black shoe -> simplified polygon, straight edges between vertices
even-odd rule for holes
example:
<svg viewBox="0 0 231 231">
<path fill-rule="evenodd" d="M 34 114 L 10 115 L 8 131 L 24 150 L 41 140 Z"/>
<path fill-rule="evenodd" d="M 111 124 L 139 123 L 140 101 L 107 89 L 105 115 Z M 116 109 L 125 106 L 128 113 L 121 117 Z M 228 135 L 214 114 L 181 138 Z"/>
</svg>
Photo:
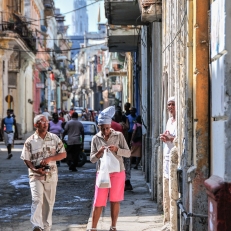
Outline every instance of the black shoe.
<svg viewBox="0 0 231 231">
<path fill-rule="evenodd" d="M 138 170 L 138 166 L 135 166 L 134 169 Z"/>
<path fill-rule="evenodd" d="M 33 228 L 33 231 L 42 231 L 43 229 L 37 226 Z"/>
<path fill-rule="evenodd" d="M 129 191 L 133 190 L 133 188 L 130 182 L 130 180 L 126 180 L 125 182 L 125 186 L 124 191 Z"/>
<path fill-rule="evenodd" d="M 72 172 L 76 172 L 79 171 L 75 168 L 72 168 L 71 170 Z"/>
<path fill-rule="evenodd" d="M 10 155 L 9 153 L 7 159 L 11 159 L 12 155 L 13 156 L 10 152 Z"/>
</svg>

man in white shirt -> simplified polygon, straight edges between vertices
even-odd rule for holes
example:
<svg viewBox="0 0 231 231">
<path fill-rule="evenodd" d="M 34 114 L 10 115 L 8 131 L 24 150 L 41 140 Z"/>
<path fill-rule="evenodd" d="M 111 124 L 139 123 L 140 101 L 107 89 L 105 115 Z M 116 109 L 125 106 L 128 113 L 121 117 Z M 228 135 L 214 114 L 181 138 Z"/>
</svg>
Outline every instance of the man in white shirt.
<svg viewBox="0 0 231 231">
<path fill-rule="evenodd" d="M 162 134 L 160 134 L 160 139 L 165 143 L 163 161 L 163 189 L 164 217 L 164 222 L 165 224 L 170 221 L 170 207 L 169 186 L 169 162 L 171 149 L 174 147 L 173 141 L 176 136 L 177 130 L 176 117 L 175 119 L 176 114 L 175 107 L 175 97 L 170 97 L 167 102 L 168 110 L 171 115 L 172 116 L 168 119 L 166 127 L 166 131 Z"/>
</svg>

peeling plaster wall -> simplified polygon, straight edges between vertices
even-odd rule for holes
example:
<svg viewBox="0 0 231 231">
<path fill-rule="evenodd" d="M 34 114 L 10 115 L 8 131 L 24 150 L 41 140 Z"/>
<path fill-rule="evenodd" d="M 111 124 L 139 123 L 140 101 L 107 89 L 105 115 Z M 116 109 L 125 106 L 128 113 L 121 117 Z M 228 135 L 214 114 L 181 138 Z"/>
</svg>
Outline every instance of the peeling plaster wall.
<svg viewBox="0 0 231 231">
<path fill-rule="evenodd" d="M 231 2 L 228 0 L 217 0 L 211 4 L 211 19 L 212 23 L 211 32 L 211 58 L 216 59 L 211 63 L 212 73 L 211 81 L 212 79 L 212 131 L 211 144 L 212 148 L 211 163 L 211 175 L 217 175 L 224 179 L 224 182 L 231 183 L 231 155 L 230 157 L 231 149 L 230 141 L 231 133 L 231 59 L 231 45 L 230 41 L 231 33 L 230 29 L 231 23 Z"/>
<path fill-rule="evenodd" d="M 227 0 L 225 2 L 225 14 L 226 18 L 225 25 L 225 44 L 226 50 L 229 52 L 225 55 L 224 60 L 225 67 L 224 76 L 225 80 L 224 84 L 225 88 L 224 90 L 225 102 L 224 108 L 225 114 L 226 115 L 228 116 L 228 120 L 225 125 L 225 173 L 224 178 L 225 182 L 231 183 L 231 167 L 230 169 L 231 163 L 231 154 L 230 156 L 231 150 L 230 140 L 231 134 L 231 41 L 230 43 L 231 33 L 230 29 L 231 23 L 231 13 L 230 15 L 231 9 L 231 1 Z"/>
<path fill-rule="evenodd" d="M 161 100 L 163 111 L 162 124 L 163 122 L 163 132 L 167 120 L 169 116 L 167 112 L 166 103 L 168 97 L 175 96 L 176 100 L 177 138 L 178 136 L 178 153 L 179 157 L 178 164 L 183 170 L 183 204 L 187 211 L 189 211 L 189 187 L 187 179 L 187 171 L 191 163 L 191 158 L 187 159 L 192 155 L 192 112 L 193 114 L 192 105 L 192 78 L 189 74 L 192 70 L 192 64 L 190 67 L 190 62 L 192 63 L 192 40 L 192 31 L 189 33 L 190 28 L 188 26 L 188 20 L 190 20 L 187 14 L 189 12 L 188 5 L 188 1 L 182 0 L 178 1 L 174 0 L 172 1 L 163 1 L 163 16 L 162 25 L 163 41 L 162 45 L 163 57 L 163 74 L 166 78 L 163 78 L 163 85 L 162 100 Z M 174 188 L 177 185 L 173 185 Z"/>
<path fill-rule="evenodd" d="M 157 108 L 160 108 L 161 103 L 160 98 L 161 100 L 161 90 L 162 68 L 162 52 L 161 48 L 162 36 L 161 32 L 162 28 L 162 23 L 156 22 L 152 24 L 151 39 L 152 37 L 152 74 L 151 72 L 152 77 L 151 84 L 153 88 L 151 98 L 151 120 L 152 120 L 151 124 L 152 132 L 151 136 L 152 144 L 152 154 L 151 159 L 152 163 L 151 170 L 151 191 L 152 199 L 158 202 L 158 195 L 160 195 L 158 184 L 159 180 L 157 180 L 161 177 L 158 173 L 158 166 L 163 163 L 158 157 L 158 148 L 160 144 L 158 137 L 161 132 L 160 126 L 161 116 L 160 110 L 157 110 Z"/>
</svg>

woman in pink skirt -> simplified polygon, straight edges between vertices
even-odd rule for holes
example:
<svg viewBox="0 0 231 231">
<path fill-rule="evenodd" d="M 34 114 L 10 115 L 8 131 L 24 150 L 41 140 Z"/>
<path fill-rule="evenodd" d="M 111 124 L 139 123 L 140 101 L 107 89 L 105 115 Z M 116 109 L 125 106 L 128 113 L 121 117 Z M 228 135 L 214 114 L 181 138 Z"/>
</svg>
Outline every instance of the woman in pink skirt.
<svg viewBox="0 0 231 231">
<path fill-rule="evenodd" d="M 109 149 L 119 162 L 120 166 L 120 172 L 114 172 L 110 173 L 111 188 L 100 188 L 96 186 L 95 187 L 94 205 L 92 219 L 92 226 L 91 231 L 96 230 L 97 224 L 101 214 L 102 210 L 106 205 L 108 196 L 110 201 L 111 207 L 111 224 L 110 231 L 116 231 L 116 225 L 120 209 L 120 203 L 124 198 L 125 166 L 124 168 L 123 157 L 130 157 L 131 154 L 129 148 L 125 139 L 122 133 L 114 130 L 111 127 L 112 118 L 115 113 L 115 106 L 107 108 L 100 113 L 98 117 L 98 124 L 100 131 L 93 137 L 91 147 L 90 159 L 92 163 L 97 163 L 97 171 L 99 171 L 100 159 L 103 156 L 105 148 L 109 148 Z"/>
</svg>

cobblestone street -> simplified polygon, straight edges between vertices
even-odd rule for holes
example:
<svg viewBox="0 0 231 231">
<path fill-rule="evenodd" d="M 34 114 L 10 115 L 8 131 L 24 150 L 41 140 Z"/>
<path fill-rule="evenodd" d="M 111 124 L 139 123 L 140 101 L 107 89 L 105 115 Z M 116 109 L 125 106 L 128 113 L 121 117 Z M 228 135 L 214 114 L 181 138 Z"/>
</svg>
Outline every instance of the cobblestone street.
<svg viewBox="0 0 231 231">
<path fill-rule="evenodd" d="M 30 217 L 31 195 L 28 180 L 27 169 L 20 157 L 22 145 L 16 145 L 12 152 L 13 156 L 11 160 L 6 159 L 7 155 L 6 149 L 2 144 L 0 147 L 0 176 L 1 174 L 0 183 L 0 231 L 11 231 L 16 230 L 20 231 L 31 230 Z M 70 224 L 80 224 L 80 226 L 86 227 L 91 209 L 93 195 L 95 176 L 95 166 L 90 163 L 86 163 L 83 167 L 78 168 L 78 172 L 70 172 L 66 163 L 61 163 L 59 170 L 59 178 L 56 197 L 56 201 L 53 214 L 53 225 L 52 230 L 61 231 L 65 231 Z"/>
</svg>

